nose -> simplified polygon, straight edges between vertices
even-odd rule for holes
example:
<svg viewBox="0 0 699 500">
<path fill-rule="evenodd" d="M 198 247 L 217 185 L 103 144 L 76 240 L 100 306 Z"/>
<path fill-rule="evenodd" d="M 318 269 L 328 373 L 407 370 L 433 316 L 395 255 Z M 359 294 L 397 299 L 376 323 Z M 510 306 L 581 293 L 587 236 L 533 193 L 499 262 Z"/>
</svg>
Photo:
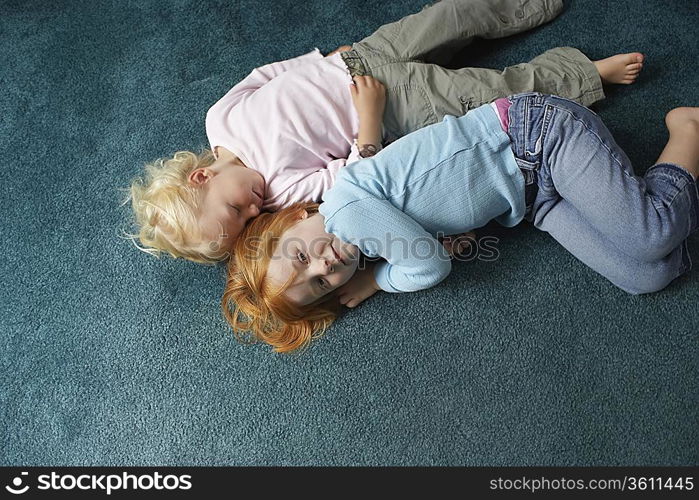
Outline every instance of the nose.
<svg viewBox="0 0 699 500">
<path fill-rule="evenodd" d="M 319 274 L 324 275 L 334 272 L 334 267 L 330 260 L 324 256 L 320 256 L 314 260 L 315 267 L 315 271 Z"/>
<path fill-rule="evenodd" d="M 260 213 L 260 211 L 259 207 L 255 204 L 250 204 L 248 210 L 249 218 L 257 217 Z"/>
</svg>

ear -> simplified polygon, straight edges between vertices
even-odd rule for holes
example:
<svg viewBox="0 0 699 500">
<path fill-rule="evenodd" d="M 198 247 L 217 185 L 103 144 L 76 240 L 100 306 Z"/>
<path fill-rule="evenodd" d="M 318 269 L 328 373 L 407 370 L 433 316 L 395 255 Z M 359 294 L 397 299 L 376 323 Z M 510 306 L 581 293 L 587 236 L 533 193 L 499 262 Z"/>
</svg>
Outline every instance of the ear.
<svg viewBox="0 0 699 500">
<path fill-rule="evenodd" d="M 209 169 L 205 167 L 201 167 L 194 170 L 189 174 L 188 179 L 189 183 L 195 185 L 201 185 L 205 183 L 212 177 L 211 173 Z"/>
<path fill-rule="evenodd" d="M 307 210 L 306 209 L 302 209 L 300 213 L 300 219 L 303 219 L 301 220 L 308 218 L 309 214 Z"/>
</svg>

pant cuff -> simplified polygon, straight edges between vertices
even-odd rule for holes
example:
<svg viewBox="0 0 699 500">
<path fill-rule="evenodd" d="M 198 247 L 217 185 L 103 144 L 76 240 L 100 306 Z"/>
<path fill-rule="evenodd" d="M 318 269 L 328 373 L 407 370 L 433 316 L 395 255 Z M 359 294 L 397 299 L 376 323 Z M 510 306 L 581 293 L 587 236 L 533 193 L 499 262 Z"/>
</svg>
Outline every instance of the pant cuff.
<svg viewBox="0 0 699 500">
<path fill-rule="evenodd" d="M 689 220 L 689 235 L 699 229 L 699 188 L 698 181 L 685 168 L 680 165 L 671 163 L 657 163 L 649 168 L 644 175 L 644 179 L 649 178 L 649 172 L 651 176 L 660 174 L 666 182 L 671 182 L 675 187 L 677 194 L 686 189 L 689 200 L 688 214 Z M 686 179 L 684 183 L 676 181 L 677 176 Z M 664 171 L 668 173 L 665 175 L 661 174 Z"/>
<path fill-rule="evenodd" d="M 567 47 L 566 57 L 576 62 L 582 73 L 583 85 L 581 89 L 580 103 L 587 107 L 605 98 L 602 81 L 598 71 L 596 67 L 592 61 L 578 49 L 571 47 Z"/>
</svg>

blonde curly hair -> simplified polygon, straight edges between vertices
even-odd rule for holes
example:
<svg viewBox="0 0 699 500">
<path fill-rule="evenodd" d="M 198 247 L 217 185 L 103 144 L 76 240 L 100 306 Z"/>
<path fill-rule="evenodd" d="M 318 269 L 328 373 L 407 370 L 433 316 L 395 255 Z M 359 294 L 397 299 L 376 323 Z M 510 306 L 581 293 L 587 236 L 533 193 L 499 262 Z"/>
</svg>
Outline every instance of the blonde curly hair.
<svg viewBox="0 0 699 500">
<path fill-rule="evenodd" d="M 187 182 L 191 172 L 198 168 L 207 167 L 214 163 L 215 158 L 211 150 L 205 149 L 199 154 L 188 151 L 178 151 L 170 158 L 162 158 L 145 165 L 144 175 L 134 178 L 128 191 L 128 196 L 123 204 L 131 203 L 138 232 L 134 234 L 126 233 L 126 237 L 131 240 L 138 249 L 158 258 L 164 253 L 176 258 L 183 258 L 197 263 L 214 264 L 228 258 L 228 250 L 217 242 L 204 242 L 197 215 L 199 211 L 203 196 L 201 187 Z M 135 241 L 139 239 L 141 246 Z"/>
<path fill-rule="evenodd" d="M 340 303 L 336 293 L 329 293 L 310 305 L 296 306 L 284 297 L 284 292 L 294 279 L 293 274 L 282 287 L 273 285 L 266 278 L 268 266 L 281 236 L 286 230 L 298 222 L 302 211 L 313 214 L 318 211 L 318 203 L 305 202 L 292 205 L 275 213 L 264 213 L 253 219 L 237 239 L 228 265 L 227 280 L 221 303 L 223 315 L 232 328 L 238 340 L 249 343 L 261 341 L 271 345 L 276 352 L 289 353 L 304 348 L 314 339 L 322 335 L 339 315 Z"/>
</svg>

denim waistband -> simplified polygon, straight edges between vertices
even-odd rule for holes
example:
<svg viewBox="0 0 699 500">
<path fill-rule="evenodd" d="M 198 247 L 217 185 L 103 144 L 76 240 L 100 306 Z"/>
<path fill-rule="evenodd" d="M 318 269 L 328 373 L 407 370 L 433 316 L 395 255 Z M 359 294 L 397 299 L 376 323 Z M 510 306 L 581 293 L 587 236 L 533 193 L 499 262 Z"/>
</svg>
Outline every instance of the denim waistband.
<svg viewBox="0 0 699 500">
<path fill-rule="evenodd" d="M 547 96 L 536 92 L 529 92 L 514 95 L 507 98 L 510 103 L 508 111 L 508 134 L 510 138 L 510 145 L 525 182 L 525 219 L 530 221 L 534 202 L 539 191 L 538 182 L 538 172 L 540 165 L 537 148 L 541 145 L 535 143 L 540 134 L 534 130 L 538 123 L 529 123 L 530 114 L 528 111 L 530 107 L 541 106 Z"/>
</svg>

